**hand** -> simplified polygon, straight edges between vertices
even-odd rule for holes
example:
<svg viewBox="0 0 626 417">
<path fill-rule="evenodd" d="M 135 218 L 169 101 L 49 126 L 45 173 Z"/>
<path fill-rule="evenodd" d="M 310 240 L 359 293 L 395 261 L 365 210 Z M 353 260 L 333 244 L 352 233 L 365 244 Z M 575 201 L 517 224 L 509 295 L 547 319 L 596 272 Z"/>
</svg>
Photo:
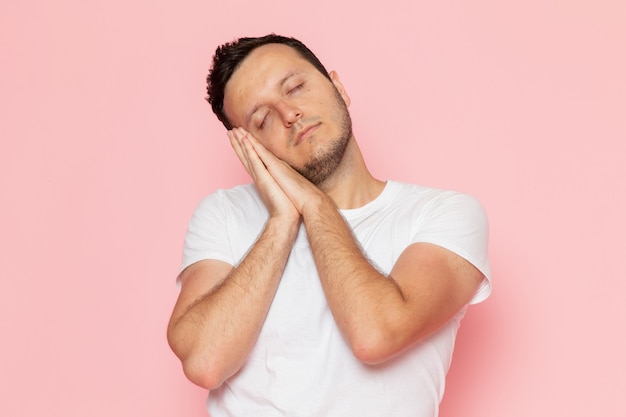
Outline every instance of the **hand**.
<svg viewBox="0 0 626 417">
<path fill-rule="evenodd" d="M 261 197 L 269 212 L 270 217 L 281 218 L 285 218 L 296 222 L 300 222 L 300 214 L 290 199 L 285 193 L 270 173 L 263 160 L 260 158 L 251 142 L 253 140 L 258 143 L 258 141 L 249 133 L 242 128 L 235 128 L 227 133 L 232 146 L 243 165 L 255 183 Z M 264 148 L 263 148 L 268 154 L 272 154 Z M 280 161 L 274 157 L 275 161 Z"/>
<path fill-rule="evenodd" d="M 244 149 L 247 149 L 248 164 L 253 160 L 259 160 L 263 167 L 263 171 L 269 174 L 275 182 L 287 196 L 300 214 L 303 214 L 304 207 L 309 202 L 316 202 L 326 197 L 325 193 L 305 178 L 285 162 L 279 159 L 262 145 L 253 135 L 247 132 L 243 128 L 238 128 L 239 133 L 243 134 L 240 141 Z M 254 155 L 253 159 L 250 155 Z"/>
</svg>

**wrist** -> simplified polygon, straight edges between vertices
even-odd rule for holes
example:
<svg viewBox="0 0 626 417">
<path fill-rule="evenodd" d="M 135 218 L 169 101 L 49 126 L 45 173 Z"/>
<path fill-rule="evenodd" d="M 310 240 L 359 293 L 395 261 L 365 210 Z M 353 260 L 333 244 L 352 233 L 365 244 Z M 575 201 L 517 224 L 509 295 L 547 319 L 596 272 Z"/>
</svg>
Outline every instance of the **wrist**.
<svg viewBox="0 0 626 417">
<path fill-rule="evenodd" d="M 301 209 L 302 217 L 305 219 L 309 218 L 312 216 L 317 216 L 329 211 L 337 212 L 338 208 L 332 199 L 324 192 L 320 191 L 320 192 L 313 195 L 302 205 Z"/>
<path fill-rule="evenodd" d="M 288 240 L 293 241 L 298 233 L 302 217 L 298 216 L 275 215 L 277 216 L 270 216 L 267 221 L 265 227 L 265 231 L 270 234 L 280 236 Z"/>
</svg>

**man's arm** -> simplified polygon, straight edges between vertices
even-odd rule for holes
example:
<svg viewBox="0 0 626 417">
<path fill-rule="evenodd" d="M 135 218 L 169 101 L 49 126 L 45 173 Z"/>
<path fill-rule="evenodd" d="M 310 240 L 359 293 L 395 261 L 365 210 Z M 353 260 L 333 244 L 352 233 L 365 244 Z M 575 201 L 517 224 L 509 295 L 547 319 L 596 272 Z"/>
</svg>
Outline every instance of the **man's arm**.
<svg viewBox="0 0 626 417">
<path fill-rule="evenodd" d="M 242 366 L 255 343 L 275 294 L 300 225 L 300 215 L 287 197 L 267 174 L 255 174 L 261 169 L 259 160 L 247 161 L 238 143 L 233 141 L 233 146 L 245 167 L 253 176 L 260 194 L 269 212 L 269 218 L 260 236 L 236 269 L 222 261 L 210 260 L 200 261 L 186 268 L 181 274 L 182 288 L 168 327 L 168 340 L 172 349 L 182 362 L 185 374 L 194 383 L 210 390 L 219 386 Z"/>
<path fill-rule="evenodd" d="M 435 245 L 424 243 L 416 243 L 408 247 L 400 256 L 389 275 L 385 276 L 375 269 L 362 253 L 345 221 L 330 201 L 324 199 L 306 206 L 302 214 L 322 285 L 334 318 L 357 358 L 371 364 L 383 362 L 436 331 L 469 302 L 483 278 L 482 273 L 467 261 L 450 251 Z"/>
<path fill-rule="evenodd" d="M 483 274 L 467 261 L 454 253 L 436 245 L 421 243 L 412 244 L 402 253 L 388 277 L 377 271 L 365 257 L 346 223 L 331 198 L 269 152 L 250 134 L 241 138 L 246 147 L 249 160 L 261 159 L 266 170 L 290 198 L 302 216 L 305 225 L 320 278 L 329 306 L 342 333 L 350 345 L 356 357 L 367 363 L 378 363 L 389 359 L 434 332 L 469 302 L 483 278 Z"/>
<path fill-rule="evenodd" d="M 276 291 L 297 232 L 297 226 L 289 228 L 285 224 L 270 218 L 260 237 L 239 265 L 235 268 L 221 261 L 211 260 L 200 261 L 186 268 L 181 274 L 182 287 L 168 327 L 168 340 L 172 349 L 182 362 L 185 374 L 192 382 L 209 390 L 219 386 L 242 366 L 255 343 Z"/>
</svg>

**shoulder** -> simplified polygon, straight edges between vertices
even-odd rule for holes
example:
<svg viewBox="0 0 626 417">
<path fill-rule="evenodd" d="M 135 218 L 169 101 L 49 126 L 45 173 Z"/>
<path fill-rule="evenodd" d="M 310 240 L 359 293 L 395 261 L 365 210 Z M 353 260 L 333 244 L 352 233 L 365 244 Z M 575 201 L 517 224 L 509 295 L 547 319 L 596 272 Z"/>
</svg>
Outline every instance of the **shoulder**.
<svg viewBox="0 0 626 417">
<path fill-rule="evenodd" d="M 216 210 L 250 209 L 265 208 L 253 184 L 246 184 L 227 189 L 218 189 L 204 197 L 199 203 L 196 211 Z"/>
<path fill-rule="evenodd" d="M 219 189 L 209 194 L 202 199 L 196 207 L 190 220 L 189 225 L 189 230 L 191 231 L 203 229 L 210 230 L 220 229 L 230 224 L 235 224 L 253 222 L 261 222 L 267 217 L 267 210 L 257 192 L 253 184 L 246 184 L 227 189 Z"/>
<path fill-rule="evenodd" d="M 473 195 L 452 190 L 431 187 L 415 184 L 393 181 L 388 181 L 388 185 L 391 189 L 394 203 L 404 203 L 419 210 L 422 215 L 429 213 L 436 215 L 444 213 L 463 213 L 480 217 L 485 216 L 485 211 L 481 202 Z"/>
<path fill-rule="evenodd" d="M 409 226 L 412 231 L 414 243 L 419 242 L 431 243 L 444 248 L 473 264 L 485 277 L 479 289 L 470 303 L 478 303 L 487 297 L 491 291 L 491 272 L 488 257 L 488 244 L 489 226 L 486 212 L 480 200 L 472 195 L 456 191 L 403 183 L 393 183 L 399 204 L 405 204 L 407 208 L 407 218 L 414 219 Z"/>
</svg>

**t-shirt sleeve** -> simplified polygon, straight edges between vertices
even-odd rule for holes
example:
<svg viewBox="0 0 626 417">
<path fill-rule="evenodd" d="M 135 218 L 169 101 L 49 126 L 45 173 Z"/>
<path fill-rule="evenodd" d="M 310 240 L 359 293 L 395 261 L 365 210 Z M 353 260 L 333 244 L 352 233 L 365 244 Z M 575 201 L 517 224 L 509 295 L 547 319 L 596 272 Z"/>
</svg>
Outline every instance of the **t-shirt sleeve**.
<svg viewBox="0 0 626 417">
<path fill-rule="evenodd" d="M 427 242 L 446 248 L 467 260 L 483 273 L 484 278 L 469 304 L 476 304 L 486 299 L 491 294 L 491 272 L 488 257 L 488 220 L 482 204 L 474 197 L 466 194 L 454 193 L 448 193 L 431 202 L 429 213 L 424 222 L 418 229 L 413 239 L 414 242 Z"/>
<path fill-rule="evenodd" d="M 194 212 L 189 222 L 187 231 L 184 242 L 181 271 L 190 265 L 201 260 L 210 259 L 219 260 L 234 265 L 233 253 L 229 241 L 223 193 L 219 191 L 204 198 Z"/>
</svg>

